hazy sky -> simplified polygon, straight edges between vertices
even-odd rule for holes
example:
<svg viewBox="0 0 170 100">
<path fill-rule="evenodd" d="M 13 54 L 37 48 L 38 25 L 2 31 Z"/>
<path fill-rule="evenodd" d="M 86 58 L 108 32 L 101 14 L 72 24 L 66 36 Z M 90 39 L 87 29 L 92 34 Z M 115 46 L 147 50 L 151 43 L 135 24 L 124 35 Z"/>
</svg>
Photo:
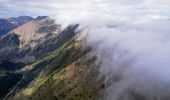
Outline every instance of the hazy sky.
<svg viewBox="0 0 170 100">
<path fill-rule="evenodd" d="M 6 17 L 24 15 L 38 16 L 39 15 L 46 15 L 54 17 L 57 19 L 68 21 L 73 20 L 79 20 L 84 18 L 95 17 L 106 17 L 110 18 L 113 17 L 117 18 L 124 17 L 128 17 L 132 18 L 137 16 L 138 17 L 145 16 L 155 18 L 160 18 L 169 17 L 170 15 L 170 1 L 168 0 L 0 0 L 0 17 Z"/>
</svg>

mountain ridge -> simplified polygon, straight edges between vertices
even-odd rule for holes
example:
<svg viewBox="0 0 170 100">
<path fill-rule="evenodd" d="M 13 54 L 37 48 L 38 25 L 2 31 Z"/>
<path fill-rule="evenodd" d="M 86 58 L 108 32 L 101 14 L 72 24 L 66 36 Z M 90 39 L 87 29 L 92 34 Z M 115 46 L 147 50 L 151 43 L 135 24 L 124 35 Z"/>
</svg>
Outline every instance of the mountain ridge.
<svg viewBox="0 0 170 100">
<path fill-rule="evenodd" d="M 22 25 L 25 23 L 30 21 L 33 20 L 33 17 L 27 16 L 20 16 L 18 17 L 4 18 L 0 18 L 0 36 L 4 35 L 9 32 L 9 31 Z"/>
<path fill-rule="evenodd" d="M 0 44 L 2 44 L 4 45 L 0 47 L 0 60 L 5 61 L 24 62 L 32 62 L 38 56 L 44 55 L 56 49 L 57 48 L 66 41 L 73 36 L 74 36 L 74 31 L 77 29 L 78 25 L 78 24 L 73 25 L 69 25 L 64 29 L 62 30 L 60 24 L 56 24 L 54 19 L 49 18 L 51 17 L 45 16 L 40 16 L 36 18 L 35 19 L 25 23 L 22 25 L 10 31 L 6 34 L 0 37 Z M 6 42 L 5 43 L 5 44 L 2 43 Z"/>
<path fill-rule="evenodd" d="M 53 28 L 56 24 L 52 18 L 45 16 L 37 17 L 37 18 L 22 25 L 12 30 L 6 34 L 0 37 L 0 45 L 5 41 L 7 42 L 2 46 L 4 47 L 0 47 L 0 57 L 2 61 L 9 61 L 13 64 L 19 66 L 14 69 L 14 73 L 18 73 L 23 75 L 23 78 L 19 82 L 14 90 L 10 91 L 7 95 L 8 100 L 43 100 L 41 99 L 50 100 L 93 100 L 99 97 L 100 91 L 102 91 L 105 86 L 103 82 L 104 77 L 98 77 L 99 73 L 98 67 L 95 63 L 97 57 L 89 56 L 91 51 L 91 47 L 83 47 L 86 43 L 86 35 L 82 35 L 83 30 L 79 29 L 79 24 L 71 24 L 67 26 L 67 27 L 63 29 L 59 28 L 59 31 L 54 31 Z M 40 35 L 42 34 L 46 34 L 39 38 L 34 39 L 35 35 Z M 28 37 L 30 38 L 25 42 L 25 41 Z M 35 43 L 34 47 L 31 43 Z M 33 34 L 32 37 L 28 35 Z M 58 26 L 61 27 L 61 25 Z"/>
</svg>

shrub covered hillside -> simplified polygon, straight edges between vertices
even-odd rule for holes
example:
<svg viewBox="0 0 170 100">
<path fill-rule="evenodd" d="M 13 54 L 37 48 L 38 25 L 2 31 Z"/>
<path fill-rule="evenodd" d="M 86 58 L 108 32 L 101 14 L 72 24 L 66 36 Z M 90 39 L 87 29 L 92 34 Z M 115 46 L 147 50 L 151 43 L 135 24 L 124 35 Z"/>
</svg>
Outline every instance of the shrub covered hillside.
<svg viewBox="0 0 170 100">
<path fill-rule="evenodd" d="M 21 72 L 25 73 L 24 79 L 22 83 L 12 96 L 9 97 L 9 100 L 93 100 L 98 99 L 99 95 L 100 93 L 101 95 L 101 90 L 105 88 L 104 83 L 103 84 L 104 77 L 100 77 L 98 76 L 99 72 L 97 69 L 97 65 L 95 63 L 96 57 L 88 56 L 89 52 L 90 54 L 91 48 L 89 47 L 84 47 L 83 45 L 85 41 L 85 39 L 81 39 L 76 36 L 74 36 L 71 40 L 62 45 L 61 47 L 45 56 L 37 59 L 35 63 L 29 65 L 20 70 Z"/>
</svg>

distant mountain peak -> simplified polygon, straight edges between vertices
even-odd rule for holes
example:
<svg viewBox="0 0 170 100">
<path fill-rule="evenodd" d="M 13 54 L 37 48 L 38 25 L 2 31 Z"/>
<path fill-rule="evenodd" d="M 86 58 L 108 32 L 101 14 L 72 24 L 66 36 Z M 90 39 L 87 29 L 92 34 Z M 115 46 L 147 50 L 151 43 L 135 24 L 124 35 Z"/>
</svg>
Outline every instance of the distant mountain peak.
<svg viewBox="0 0 170 100">
<path fill-rule="evenodd" d="M 31 45 L 32 47 L 36 46 L 37 43 L 46 36 L 52 35 L 52 36 L 60 32 L 61 28 L 61 25 L 56 24 L 54 19 L 49 18 L 51 17 L 45 16 L 38 16 L 38 17 L 26 23 L 25 23 L 22 25 L 8 32 L 8 34 L 14 33 L 19 35 L 20 36 L 19 38 L 21 43 L 20 44 L 20 48 L 22 48 L 28 45 Z"/>
<path fill-rule="evenodd" d="M 29 16 L 20 16 L 16 17 L 12 17 L 7 19 L 19 19 L 17 18 L 23 19 L 27 18 L 28 19 L 33 19 L 33 17 Z"/>
<path fill-rule="evenodd" d="M 18 26 L 22 25 L 27 22 L 33 20 L 35 18 L 28 16 L 18 16 L 20 17 L 16 17 L 8 18 L 7 20 L 14 24 L 18 25 Z"/>
<path fill-rule="evenodd" d="M 37 20 L 48 19 L 52 19 L 48 16 L 39 16 L 35 19 Z"/>
</svg>

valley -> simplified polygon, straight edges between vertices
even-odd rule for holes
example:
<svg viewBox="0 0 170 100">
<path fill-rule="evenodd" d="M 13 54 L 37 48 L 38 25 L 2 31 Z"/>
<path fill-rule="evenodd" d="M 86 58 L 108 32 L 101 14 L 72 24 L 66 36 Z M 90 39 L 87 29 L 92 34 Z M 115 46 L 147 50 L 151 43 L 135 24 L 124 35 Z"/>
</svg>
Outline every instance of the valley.
<svg viewBox="0 0 170 100">
<path fill-rule="evenodd" d="M 20 68 L 21 67 L 17 64 L 16 64 L 9 62 L 5 61 L 1 61 L 0 64 L 0 99 L 6 100 L 7 99 L 3 99 L 6 95 L 12 91 L 17 84 L 19 84 L 19 83 L 22 79 L 23 75 L 20 73 L 15 73 L 16 68 Z"/>
</svg>

